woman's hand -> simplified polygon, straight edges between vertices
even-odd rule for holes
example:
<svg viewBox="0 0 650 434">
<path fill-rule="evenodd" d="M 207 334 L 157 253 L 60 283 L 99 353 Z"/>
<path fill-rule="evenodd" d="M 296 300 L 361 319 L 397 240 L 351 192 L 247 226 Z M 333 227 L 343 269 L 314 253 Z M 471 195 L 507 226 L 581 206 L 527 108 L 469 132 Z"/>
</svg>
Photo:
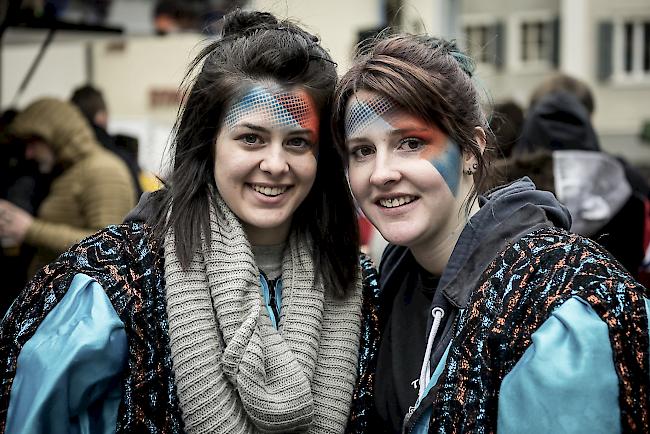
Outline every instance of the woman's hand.
<svg viewBox="0 0 650 434">
<path fill-rule="evenodd" d="M 0 237 L 6 240 L 11 244 L 21 244 L 26 236 L 28 230 L 34 219 L 29 213 L 5 200 L 0 200 Z"/>
</svg>

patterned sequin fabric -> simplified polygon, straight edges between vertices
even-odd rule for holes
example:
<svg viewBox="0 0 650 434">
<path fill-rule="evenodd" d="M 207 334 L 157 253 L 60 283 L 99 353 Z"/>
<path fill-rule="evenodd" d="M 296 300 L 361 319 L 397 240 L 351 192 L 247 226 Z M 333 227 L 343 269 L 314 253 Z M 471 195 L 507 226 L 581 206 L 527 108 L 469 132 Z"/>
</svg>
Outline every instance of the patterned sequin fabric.
<svg viewBox="0 0 650 434">
<path fill-rule="evenodd" d="M 433 390 L 433 411 L 429 433 L 496 433 L 498 393 L 502 381 L 515 365 L 531 343 L 531 336 L 549 316 L 554 309 L 574 295 L 586 300 L 608 326 L 619 383 L 622 432 L 650 432 L 649 406 L 650 378 L 648 363 L 648 345 L 647 319 L 643 298 L 649 296 L 648 291 L 636 282 L 598 245 L 581 237 L 553 228 L 546 228 L 527 235 L 499 255 L 485 271 L 457 327 L 444 373 Z"/>
<path fill-rule="evenodd" d="M 125 327 L 129 351 L 128 359 L 122 382 L 122 401 L 119 408 L 116 433 L 183 433 L 183 422 L 175 389 L 169 343 L 167 318 L 164 291 L 165 286 L 162 248 L 155 243 L 146 225 L 131 223 L 107 228 L 77 244 L 36 275 L 10 309 L 0 326 L 0 345 L 2 381 L 0 385 L 0 432 L 4 432 L 11 389 L 16 370 L 17 358 L 24 344 L 31 338 L 42 321 L 64 296 L 76 274 L 82 273 L 92 277 L 102 286 Z M 372 383 L 376 358 L 378 337 L 377 309 L 378 289 L 376 273 L 369 259 L 361 258 L 364 286 L 363 318 L 360 354 L 359 381 L 355 388 L 348 432 L 362 433 L 367 425 L 368 409 L 372 404 Z"/>
<path fill-rule="evenodd" d="M 123 398 L 119 408 L 116 432 L 161 433 L 183 433 L 183 424 L 174 385 L 166 318 L 162 258 L 157 246 L 148 235 L 146 227 L 139 223 L 109 227 L 82 241 L 37 274 L 14 304 L 3 321 L 0 333 L 0 351 L 3 355 L 1 368 L 2 380 L 0 392 L 0 431 L 4 431 L 11 388 L 16 369 L 16 363 L 19 352 L 44 318 L 64 296 L 74 276 L 80 272 L 92 277 L 102 286 L 125 327 L 129 351 L 128 362 L 122 382 Z"/>
<path fill-rule="evenodd" d="M 364 320 L 362 324 L 360 345 L 358 378 L 353 395 L 351 412 L 346 430 L 347 433 L 363 434 L 368 432 L 369 419 L 375 416 L 373 412 L 374 408 L 374 378 L 378 352 L 380 335 L 378 309 L 379 311 L 379 289 L 377 273 L 369 257 L 362 255 L 361 260 L 361 267 L 363 283 L 363 296 L 362 313 Z"/>
</svg>

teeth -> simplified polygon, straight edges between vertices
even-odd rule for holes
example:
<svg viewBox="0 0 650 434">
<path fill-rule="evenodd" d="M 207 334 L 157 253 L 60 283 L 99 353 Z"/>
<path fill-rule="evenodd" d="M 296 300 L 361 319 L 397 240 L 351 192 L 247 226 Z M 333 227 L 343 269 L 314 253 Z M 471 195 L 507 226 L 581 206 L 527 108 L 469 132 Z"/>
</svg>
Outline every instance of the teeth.
<svg viewBox="0 0 650 434">
<path fill-rule="evenodd" d="M 283 193 L 287 190 L 288 186 L 278 187 L 270 187 L 266 186 L 252 185 L 252 188 L 256 191 L 267 196 L 277 196 Z"/>
<path fill-rule="evenodd" d="M 407 204 L 415 200 L 415 197 L 406 195 L 408 196 L 403 196 L 398 198 L 382 199 L 379 200 L 380 205 L 387 208 L 391 208 Z"/>
</svg>

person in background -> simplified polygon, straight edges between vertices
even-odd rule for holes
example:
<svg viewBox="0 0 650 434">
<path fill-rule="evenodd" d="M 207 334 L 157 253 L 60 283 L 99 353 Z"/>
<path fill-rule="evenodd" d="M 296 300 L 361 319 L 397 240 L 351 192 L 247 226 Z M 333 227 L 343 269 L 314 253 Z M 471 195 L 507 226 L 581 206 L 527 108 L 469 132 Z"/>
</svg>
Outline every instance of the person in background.
<svg viewBox="0 0 650 434">
<path fill-rule="evenodd" d="M 538 190 L 526 177 L 482 194 L 488 170 L 485 154 L 493 143 L 474 80 L 474 63 L 451 42 L 429 36 L 399 34 L 378 40 L 366 53 L 358 54 L 336 89 L 333 121 L 336 142 L 348 161 L 349 182 L 358 205 L 389 243 L 380 265 L 380 342 L 374 386 L 376 416 L 369 433 L 459 433 L 463 432 L 534 433 L 650 432 L 650 366 L 648 330 L 649 294 L 599 244 L 568 231 L 572 217 L 551 193 Z"/>
<path fill-rule="evenodd" d="M 316 37 L 289 21 L 279 21 L 269 13 L 236 11 L 224 17 L 221 37 L 209 43 L 191 63 L 184 101 L 174 131 L 172 164 L 165 188 L 142 198 L 137 214 L 144 219 L 104 229 L 73 248 L 40 272 L 11 307 L 0 328 L 0 432 L 81 432 L 256 433 L 261 432 L 366 433 L 378 332 L 376 274 L 368 260 L 360 258 L 355 210 L 342 162 L 331 140 L 330 109 L 337 78 L 335 64 Z"/>
<path fill-rule="evenodd" d="M 33 161 L 25 159 L 25 144 L 10 135 L 8 126 L 19 112 L 15 110 L 6 110 L 0 117 L 0 198 L 12 203 L 32 215 L 36 214 L 38 207 L 48 192 L 52 174 L 43 174 L 39 172 L 37 164 Z M 0 275 L 4 276 L 2 288 L 0 292 L 0 318 L 5 313 L 11 303 L 27 282 L 29 266 L 35 254 L 35 247 L 24 244 L 18 244 L 14 241 L 9 239 L 0 239 Z"/>
<path fill-rule="evenodd" d="M 131 152 L 120 145 L 114 136 L 112 136 L 107 132 L 108 122 L 108 112 L 106 103 L 100 90 L 90 85 L 85 85 L 74 90 L 70 100 L 75 105 L 79 108 L 92 127 L 98 142 L 108 150 L 112 152 L 116 155 L 125 163 L 129 170 L 133 183 L 136 196 L 135 200 L 138 201 L 143 191 L 140 181 L 141 172 L 137 158 L 137 152 L 135 155 Z"/>
<path fill-rule="evenodd" d="M 595 240 L 604 247 L 637 279 L 646 285 L 650 284 L 650 276 L 643 268 L 643 261 L 650 244 L 650 188 L 640 175 L 624 159 L 615 157 L 603 151 L 600 146 L 598 135 L 593 126 L 591 119 L 595 106 L 594 98 L 588 86 L 578 79 L 560 73 L 547 79 L 534 91 L 521 135 L 510 158 L 496 162 L 496 170 L 506 182 L 528 175 L 539 188 L 553 192 L 563 204 L 567 206 L 572 216 L 572 231 Z"/>
<path fill-rule="evenodd" d="M 135 204 L 135 195 L 128 170 L 122 161 L 97 143 L 88 123 L 76 107 L 69 103 L 52 98 L 43 98 L 34 102 L 18 114 L 10 125 L 10 132 L 25 143 L 25 157 L 37 163 L 40 173 L 51 173 L 53 178 L 49 191 L 34 217 L 21 208 L 5 200 L 0 200 L 0 238 L 4 238 L 17 245 L 24 243 L 37 249 L 28 274 L 32 277 L 38 269 L 50 262 L 71 246 L 98 230 L 110 224 L 119 223 Z"/>
<path fill-rule="evenodd" d="M 490 119 L 489 126 L 495 136 L 496 149 L 495 158 L 507 159 L 511 156 L 512 150 L 520 137 L 524 120 L 524 114 L 523 110 L 519 104 L 512 100 L 508 100 L 494 105 Z"/>
</svg>

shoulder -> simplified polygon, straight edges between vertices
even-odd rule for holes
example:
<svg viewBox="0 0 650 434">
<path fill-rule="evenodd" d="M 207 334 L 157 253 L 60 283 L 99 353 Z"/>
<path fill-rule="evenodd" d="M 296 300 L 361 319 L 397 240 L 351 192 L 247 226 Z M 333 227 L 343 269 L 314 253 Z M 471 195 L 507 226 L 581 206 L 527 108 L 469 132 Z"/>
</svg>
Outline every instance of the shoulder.
<svg viewBox="0 0 650 434">
<path fill-rule="evenodd" d="M 379 289 L 378 274 L 372 259 L 367 255 L 362 253 L 359 258 L 361 272 L 361 276 L 363 288 L 363 294 L 364 300 L 377 300 L 379 295 Z"/>
<path fill-rule="evenodd" d="M 521 273 L 525 272 L 530 274 L 567 273 L 567 277 L 589 276 L 592 280 L 596 281 L 608 278 L 614 278 L 626 281 L 632 279 L 629 274 L 608 251 L 594 241 L 576 234 L 555 227 L 547 227 L 528 234 L 504 249 L 495 259 L 495 264 L 508 267 L 511 272 Z"/>
<path fill-rule="evenodd" d="M 114 171 L 122 172 L 128 175 L 128 169 L 122 160 L 115 154 L 103 148 L 97 148 L 80 160 L 77 165 L 79 168 L 90 175 L 100 176 L 104 176 Z"/>
</svg>

